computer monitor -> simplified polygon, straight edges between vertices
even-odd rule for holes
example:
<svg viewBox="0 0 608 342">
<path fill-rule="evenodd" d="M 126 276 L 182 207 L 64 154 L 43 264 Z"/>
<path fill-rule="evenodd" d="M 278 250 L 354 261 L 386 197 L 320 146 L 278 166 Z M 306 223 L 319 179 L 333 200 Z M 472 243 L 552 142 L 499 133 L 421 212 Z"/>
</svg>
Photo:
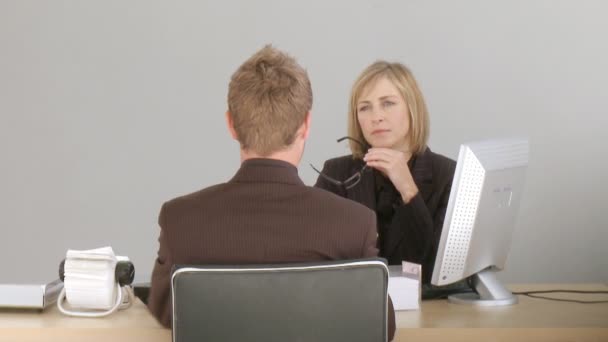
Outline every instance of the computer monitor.
<svg viewBox="0 0 608 342">
<path fill-rule="evenodd" d="M 508 139 L 479 141 L 461 145 L 447 209 L 431 281 L 432 285 L 446 285 L 468 278 L 476 293 L 464 293 L 448 296 L 450 302 L 489 306 L 500 305 L 508 305 L 517 303 L 517 298 L 499 282 L 495 274 L 504 268 L 511 243 L 513 230 L 522 193 L 529 155 L 529 145 L 526 139 Z"/>
</svg>

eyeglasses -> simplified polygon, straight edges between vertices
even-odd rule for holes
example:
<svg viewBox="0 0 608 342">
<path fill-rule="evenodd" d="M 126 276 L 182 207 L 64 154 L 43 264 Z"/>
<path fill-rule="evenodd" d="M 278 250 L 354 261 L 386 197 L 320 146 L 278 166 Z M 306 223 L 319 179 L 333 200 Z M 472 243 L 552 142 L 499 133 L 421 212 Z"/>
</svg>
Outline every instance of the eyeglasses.
<svg viewBox="0 0 608 342">
<path fill-rule="evenodd" d="M 360 182 L 363 172 L 369 169 L 365 164 L 360 170 L 353 175 L 342 181 L 337 180 L 323 173 L 316 168 L 311 164 L 309 164 L 312 168 L 315 171 L 324 179 L 333 184 L 337 186 L 344 187 L 345 189 L 349 189 L 355 186 Z M 370 146 L 358 140 L 348 136 L 346 136 L 341 138 L 337 139 L 337 142 L 341 142 L 347 139 L 354 142 L 358 144 L 363 148 L 364 152 L 368 150 Z"/>
</svg>

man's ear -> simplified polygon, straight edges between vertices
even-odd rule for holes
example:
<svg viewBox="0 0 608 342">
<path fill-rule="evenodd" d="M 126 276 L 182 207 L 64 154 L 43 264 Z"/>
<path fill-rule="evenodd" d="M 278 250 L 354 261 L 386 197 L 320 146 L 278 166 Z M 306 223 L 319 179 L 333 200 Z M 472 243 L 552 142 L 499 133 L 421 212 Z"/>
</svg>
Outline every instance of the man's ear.
<svg viewBox="0 0 608 342">
<path fill-rule="evenodd" d="M 230 112 L 228 111 L 227 110 L 225 114 L 226 116 L 226 121 L 228 129 L 231 135 L 234 140 L 238 140 L 237 134 L 234 128 L 234 125 L 232 117 Z"/>
<path fill-rule="evenodd" d="M 306 114 L 305 120 L 300 128 L 301 132 L 301 137 L 302 135 L 303 140 L 306 140 L 308 138 L 310 130 L 311 118 L 311 113 L 309 110 Z"/>
</svg>

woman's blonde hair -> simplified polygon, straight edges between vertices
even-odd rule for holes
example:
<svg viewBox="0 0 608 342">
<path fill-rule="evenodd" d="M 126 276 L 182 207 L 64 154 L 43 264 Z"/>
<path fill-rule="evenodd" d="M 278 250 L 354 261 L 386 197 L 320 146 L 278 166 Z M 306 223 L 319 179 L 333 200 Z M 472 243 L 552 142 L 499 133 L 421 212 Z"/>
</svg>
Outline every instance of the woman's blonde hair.
<svg viewBox="0 0 608 342">
<path fill-rule="evenodd" d="M 410 115 L 409 146 L 413 155 L 421 154 L 426 149 L 429 133 L 429 117 L 426 105 L 423 96 L 413 75 L 409 69 L 400 63 L 391 63 L 384 61 L 377 61 L 365 69 L 359 76 L 353 85 L 350 98 L 348 117 L 348 135 L 362 142 L 369 144 L 365 139 L 363 134 L 357 117 L 358 103 L 360 97 L 365 90 L 374 85 L 382 78 L 386 78 L 394 84 L 407 104 Z M 362 158 L 365 153 L 364 147 L 351 140 L 350 147 L 354 158 Z"/>
</svg>

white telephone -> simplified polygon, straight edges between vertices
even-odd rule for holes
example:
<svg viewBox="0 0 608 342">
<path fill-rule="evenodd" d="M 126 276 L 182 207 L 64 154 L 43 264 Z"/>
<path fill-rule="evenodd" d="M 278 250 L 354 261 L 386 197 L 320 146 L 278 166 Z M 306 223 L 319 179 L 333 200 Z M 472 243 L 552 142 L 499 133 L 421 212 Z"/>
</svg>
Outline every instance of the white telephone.
<svg viewBox="0 0 608 342">
<path fill-rule="evenodd" d="M 64 286 L 57 300 L 58 309 L 64 314 L 71 316 L 84 317 L 101 317 L 109 315 L 118 310 L 130 307 L 134 299 L 133 292 L 130 285 L 134 276 L 134 267 L 127 257 L 116 256 L 110 246 L 96 249 L 80 251 L 74 250 L 67 250 L 66 258 L 60 265 L 60 279 L 64 282 Z M 64 308 L 64 298 L 68 302 L 72 309 Z"/>
</svg>

